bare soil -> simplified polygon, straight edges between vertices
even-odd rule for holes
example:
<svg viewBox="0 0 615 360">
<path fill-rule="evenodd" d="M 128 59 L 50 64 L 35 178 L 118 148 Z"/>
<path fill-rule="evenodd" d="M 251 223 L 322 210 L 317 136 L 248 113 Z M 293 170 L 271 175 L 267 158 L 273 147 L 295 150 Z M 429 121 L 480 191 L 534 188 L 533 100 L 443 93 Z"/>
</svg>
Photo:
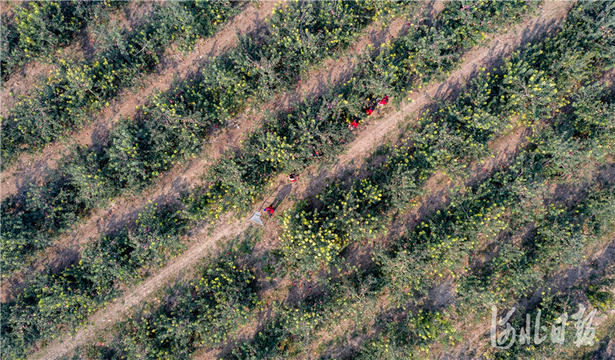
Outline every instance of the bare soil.
<svg viewBox="0 0 615 360">
<path fill-rule="evenodd" d="M 0 115 L 5 117 L 18 100 L 18 95 L 26 95 L 29 89 L 32 89 L 34 84 L 41 82 L 51 70 L 56 68 L 52 63 L 35 60 L 30 62 L 23 67 L 18 69 L 7 81 L 3 83 L 0 89 L 0 99 L 2 99 L 0 110 Z M 70 45 L 59 49 L 57 53 L 62 53 L 73 59 L 89 59 L 94 53 L 93 43 L 95 40 L 91 31 L 92 26 L 83 30 L 82 35 L 77 35 Z M 146 17 L 144 3 L 140 1 L 134 1 L 127 5 L 120 11 L 109 13 L 109 20 L 120 24 L 125 28 L 130 29 L 139 21 Z M 1 1 L 0 8 L 3 12 L 7 9 L 12 9 L 14 6 L 18 6 L 20 2 L 14 1 Z"/>
<path fill-rule="evenodd" d="M 412 103 L 402 106 L 401 110 L 383 115 L 361 130 L 358 139 L 351 144 L 348 154 L 341 157 L 333 171 L 307 180 L 312 183 L 338 173 L 348 164 L 361 159 L 389 136 L 399 135 L 399 127 L 406 115 L 416 113 L 430 103 L 432 97 L 442 97 L 447 93 L 456 90 L 474 74 L 479 67 L 492 65 L 500 56 L 508 55 L 516 47 L 555 27 L 566 13 L 569 3 L 561 2 L 546 2 L 540 15 L 491 40 L 486 48 L 472 51 L 466 55 L 464 65 L 452 74 L 447 81 L 431 85 L 423 92 L 414 96 Z M 212 245 L 226 236 L 233 236 L 246 229 L 249 224 L 245 221 L 234 220 L 226 224 L 219 225 L 212 236 L 197 235 L 198 243 L 183 254 L 175 259 L 166 267 L 110 304 L 107 308 L 96 313 L 90 320 L 90 326 L 77 332 L 76 336 L 64 338 L 62 342 L 54 342 L 33 357 L 52 359 L 69 353 L 77 347 L 84 344 L 91 339 L 97 331 L 118 320 L 133 306 L 146 300 L 151 293 L 168 282 L 184 269 L 189 269 L 211 249 Z M 279 182 L 284 183 L 284 176 L 280 176 Z"/>
<path fill-rule="evenodd" d="M 112 232 L 133 221 L 149 202 L 164 203 L 175 201 L 181 192 L 198 183 L 205 169 L 223 154 L 225 150 L 238 144 L 240 140 L 255 129 L 263 118 L 263 113 L 251 114 L 245 113 L 235 122 L 242 125 L 238 127 L 233 127 L 213 138 L 202 156 L 172 170 L 139 196 L 130 196 L 116 199 L 106 207 L 96 210 L 90 217 L 63 236 L 41 256 L 37 256 L 32 267 L 39 270 L 48 264 L 53 268 L 60 268 L 76 260 L 79 254 L 79 247 L 102 234 Z M 349 70 L 355 63 L 354 53 L 363 49 L 368 45 L 377 45 L 402 31 L 405 22 L 401 19 L 397 19 L 386 29 L 378 29 L 377 25 L 367 29 L 366 36 L 360 37 L 356 45 L 349 51 L 350 55 L 343 57 L 341 61 L 331 59 L 324 62 L 322 69 L 313 71 L 312 75 L 301 83 L 295 91 L 282 94 L 262 107 L 271 111 L 276 107 L 284 107 L 302 94 L 317 95 L 326 88 L 315 86 L 326 76 L 330 76 L 328 80 L 329 84 L 334 84 L 344 79 Z M 0 299 L 7 300 L 9 291 L 21 289 L 19 284 L 27 277 L 26 271 L 3 281 L 7 285 L 0 291 Z"/>
<path fill-rule="evenodd" d="M 158 91 L 167 89 L 174 79 L 183 79 L 201 66 L 210 57 L 220 55 L 235 45 L 236 37 L 236 31 L 249 31 L 259 26 L 279 1 L 266 1 L 261 3 L 260 9 L 250 5 L 243 11 L 228 22 L 214 37 L 198 41 L 194 50 L 188 54 L 182 54 L 177 51 L 170 50 L 165 53 L 163 65 L 156 72 L 142 79 L 143 85 L 136 90 L 132 88 L 121 91 L 109 107 L 105 108 L 93 121 L 64 140 L 53 143 L 46 147 L 39 154 L 24 154 L 15 162 L 2 171 L 2 190 L 1 199 L 24 190 L 29 183 L 38 183 L 42 181 L 46 172 L 57 167 L 57 161 L 67 153 L 67 143 L 77 143 L 83 145 L 90 145 L 101 141 L 106 138 L 109 131 L 120 118 L 134 116 L 136 112 L 136 107 L 144 104 L 150 96 Z M 18 87 L 22 89 L 29 89 L 37 80 L 37 76 L 49 71 L 52 67 L 48 65 L 35 64 L 36 69 L 28 70 L 26 79 L 19 83 Z M 3 102 L 7 101 L 3 108 L 10 106 L 11 98 L 8 94 L 13 87 L 9 86 L 1 92 Z M 11 85 L 12 78 L 7 84 Z"/>
<path fill-rule="evenodd" d="M 13 8 L 14 4 L 9 1 L 0 1 L 0 14 L 3 15 L 11 16 L 13 12 Z"/>
</svg>

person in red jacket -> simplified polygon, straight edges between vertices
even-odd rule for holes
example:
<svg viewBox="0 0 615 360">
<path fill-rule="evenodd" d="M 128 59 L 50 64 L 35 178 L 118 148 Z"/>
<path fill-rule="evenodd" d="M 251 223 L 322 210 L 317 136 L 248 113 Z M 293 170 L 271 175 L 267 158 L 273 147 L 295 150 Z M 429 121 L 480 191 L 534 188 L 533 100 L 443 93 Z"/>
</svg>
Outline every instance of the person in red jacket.
<svg viewBox="0 0 615 360">
<path fill-rule="evenodd" d="M 352 128 L 357 128 L 359 124 L 359 119 L 357 118 L 353 120 L 350 124 Z"/>
<path fill-rule="evenodd" d="M 269 214 L 269 217 L 273 216 L 274 212 L 275 212 L 275 208 L 273 206 L 273 204 L 264 209 L 265 212 Z"/>
<path fill-rule="evenodd" d="M 294 174 L 290 174 L 289 176 L 289 180 L 290 182 L 294 182 L 297 181 L 299 175 Z"/>
<path fill-rule="evenodd" d="M 383 106 L 387 104 L 388 102 L 388 96 L 385 95 L 378 103 L 378 106 Z"/>
<path fill-rule="evenodd" d="M 374 109 L 374 108 L 375 107 L 371 106 L 366 109 L 366 113 L 367 115 L 371 115 L 373 113 Z"/>
</svg>

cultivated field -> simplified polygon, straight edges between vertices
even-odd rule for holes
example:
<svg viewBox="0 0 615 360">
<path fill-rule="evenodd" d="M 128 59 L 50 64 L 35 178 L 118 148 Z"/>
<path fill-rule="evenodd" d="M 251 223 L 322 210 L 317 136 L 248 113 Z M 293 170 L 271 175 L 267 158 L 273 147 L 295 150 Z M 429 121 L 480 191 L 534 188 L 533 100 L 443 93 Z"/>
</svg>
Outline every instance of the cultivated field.
<svg viewBox="0 0 615 360">
<path fill-rule="evenodd" d="M 1 89 L 1 354 L 5 359 L 615 359 L 615 1 L 331 1 L 137 1 L 1 1 Z"/>
</svg>

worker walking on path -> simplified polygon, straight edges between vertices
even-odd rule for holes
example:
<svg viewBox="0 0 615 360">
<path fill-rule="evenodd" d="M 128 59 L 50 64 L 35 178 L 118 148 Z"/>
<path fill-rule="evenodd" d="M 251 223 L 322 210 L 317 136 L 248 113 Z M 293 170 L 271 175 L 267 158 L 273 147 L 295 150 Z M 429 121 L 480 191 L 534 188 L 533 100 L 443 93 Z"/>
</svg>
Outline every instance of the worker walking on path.
<svg viewBox="0 0 615 360">
<path fill-rule="evenodd" d="M 269 206 L 264 209 L 265 212 L 269 214 L 269 217 L 273 216 L 274 212 L 275 212 L 275 208 L 273 206 L 273 204 Z"/>
</svg>

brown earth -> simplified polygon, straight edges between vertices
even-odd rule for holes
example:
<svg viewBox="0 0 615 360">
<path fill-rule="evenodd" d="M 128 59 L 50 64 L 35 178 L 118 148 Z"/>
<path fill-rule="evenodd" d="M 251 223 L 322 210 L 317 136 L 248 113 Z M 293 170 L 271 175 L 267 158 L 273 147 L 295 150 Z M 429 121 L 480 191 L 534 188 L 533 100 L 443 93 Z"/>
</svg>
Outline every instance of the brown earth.
<svg viewBox="0 0 615 360">
<path fill-rule="evenodd" d="M 351 148 L 345 156 L 341 157 L 336 168 L 319 172 L 312 180 L 310 186 L 297 189 L 295 194 L 301 198 L 318 192 L 325 178 L 334 178 L 345 171 L 360 166 L 369 153 L 388 139 L 394 139 L 403 129 L 395 126 L 409 113 L 417 113 L 429 105 L 432 98 L 440 98 L 444 96 L 454 96 L 458 89 L 471 77 L 477 66 L 493 66 L 498 58 L 490 55 L 490 51 L 501 49 L 507 55 L 514 47 L 503 44 L 496 38 L 489 43 L 489 50 L 474 50 L 468 54 L 467 58 L 472 57 L 472 68 L 466 64 L 450 76 L 445 83 L 428 86 L 426 91 L 420 94 L 422 102 L 409 104 L 391 116 L 384 115 L 386 127 L 390 131 L 382 130 L 382 125 L 376 124 L 369 125 L 377 128 L 380 139 L 373 137 L 374 132 L 368 128 L 363 130 L 364 136 L 351 144 Z M 436 210 L 443 208 L 450 200 L 449 195 L 454 183 L 440 172 L 429 179 L 426 187 L 428 194 L 414 207 L 402 217 L 396 220 L 387 235 L 388 239 L 395 237 L 413 228 L 416 223 L 412 220 L 420 221 Z M 523 144 L 528 133 L 526 128 L 520 127 L 497 139 L 489 145 L 495 156 L 473 165 L 472 172 L 476 175 L 465 182 L 465 187 L 479 182 L 497 169 L 510 163 L 518 150 Z M 536 26 L 547 23 L 546 19 L 561 19 L 566 14 L 569 4 L 547 3 L 538 20 L 533 19 L 517 26 L 517 30 L 530 28 L 529 24 Z M 324 341 L 331 341 L 336 335 L 345 336 L 346 328 L 338 324 L 334 328 L 323 330 L 320 335 Z M 220 352 L 212 349 L 200 351 L 198 358 L 216 358 Z M 352 349 L 361 343 L 361 339 L 347 337 L 348 343 Z M 519 45 L 526 43 L 540 32 L 532 32 L 532 35 L 523 38 Z M 327 356 L 339 357 L 344 352 L 327 351 Z M 541 29 L 543 31 L 550 29 L 558 23 L 551 23 Z M 502 38 L 515 39 L 510 35 L 513 30 Z M 455 87 L 446 84 L 454 81 Z M 482 58 L 483 63 L 473 61 Z M 360 153 L 366 148 L 365 154 Z"/>
<path fill-rule="evenodd" d="M 3 15 L 11 16 L 12 14 L 12 10 L 14 5 L 12 2 L 8 1 L 0 1 L 0 14 Z"/>
<path fill-rule="evenodd" d="M 26 95 L 29 90 L 33 88 L 35 84 L 46 78 L 50 71 L 57 67 L 49 61 L 33 60 L 15 71 L 6 82 L 3 82 L 0 91 L 0 99 L 2 99 L 0 109 L 0 116 L 6 116 L 17 101 L 19 95 Z M 91 23 L 80 35 L 76 36 L 70 45 L 59 49 L 56 54 L 61 57 L 65 56 L 72 59 L 80 59 L 84 58 L 89 59 L 94 53 L 93 43 L 96 37 L 92 34 L 93 26 Z M 117 11 L 109 13 L 109 21 L 119 23 L 123 27 L 130 29 L 138 22 L 144 19 L 147 11 L 142 1 L 134 1 L 124 7 L 121 11 Z M 12 1 L 2 1 L 1 9 L 15 6 L 20 2 Z"/>
<path fill-rule="evenodd" d="M 109 131 L 120 118 L 134 116 L 136 112 L 136 107 L 144 105 L 148 97 L 160 90 L 166 90 L 174 79 L 182 79 L 201 66 L 208 58 L 222 54 L 235 45 L 236 37 L 236 31 L 249 31 L 259 26 L 279 1 L 266 1 L 261 3 L 260 9 L 250 5 L 243 11 L 228 22 L 216 35 L 211 38 L 199 40 L 191 53 L 183 55 L 171 49 L 167 51 L 163 57 L 164 64 L 153 74 L 142 80 L 143 84 L 137 91 L 131 88 L 122 90 L 115 98 L 111 105 L 102 110 L 91 123 L 62 140 L 46 146 L 39 154 L 24 154 L 15 162 L 2 171 L 2 188 L 1 200 L 22 190 L 31 182 L 38 183 L 42 181 L 46 172 L 56 167 L 59 159 L 67 153 L 67 143 L 77 143 L 83 145 L 89 145 L 99 142 L 106 137 Z M 28 76 L 18 86 L 24 89 L 30 88 L 37 79 L 37 75 L 41 75 L 53 67 L 49 65 L 33 64 L 34 69 L 27 71 Z M 2 99 L 10 100 L 8 87 L 1 92 Z M 8 103 L 2 107 L 7 108 Z M 11 80 L 6 84 L 10 85 Z"/>
<path fill-rule="evenodd" d="M 213 138 L 203 156 L 175 168 L 138 197 L 117 198 L 105 208 L 96 210 L 91 216 L 60 239 L 41 256 L 37 256 L 33 267 L 39 269 L 46 265 L 58 268 L 77 259 L 79 246 L 88 242 L 91 237 L 95 238 L 102 234 L 111 232 L 134 220 L 149 202 L 166 203 L 177 199 L 181 191 L 187 189 L 198 182 L 206 167 L 221 156 L 226 149 L 237 145 L 239 141 L 252 131 L 262 119 L 263 113 L 251 115 L 243 114 L 237 122 L 242 125 L 237 128 L 232 127 L 227 131 Z M 315 70 L 294 92 L 282 94 L 262 107 L 271 110 L 277 105 L 283 107 L 303 94 L 316 95 L 325 89 L 315 86 L 325 78 L 331 83 L 341 82 L 348 75 L 355 62 L 354 55 L 348 55 L 345 62 L 332 59 L 325 61 L 321 70 Z M 362 50 L 368 44 L 377 45 L 402 31 L 405 21 L 397 18 L 387 29 L 378 29 L 378 24 L 367 29 L 367 35 L 360 38 L 350 53 Z M 0 295 L 4 302 L 7 298 L 7 293 L 11 289 L 19 290 L 24 273 L 3 281 L 9 286 L 4 287 Z"/>
<path fill-rule="evenodd" d="M 393 112 L 375 120 L 361 131 L 357 140 L 352 143 L 347 155 L 341 157 L 334 170 L 323 176 L 317 176 L 316 180 L 331 176 L 337 173 L 350 163 L 361 159 L 385 139 L 388 132 L 393 137 L 399 134 L 398 127 L 406 115 L 416 113 L 430 103 L 430 97 L 440 97 L 458 88 L 474 74 L 479 67 L 492 65 L 499 57 L 507 55 L 516 47 L 555 27 L 566 13 L 569 3 L 559 2 L 546 2 L 540 15 L 515 27 L 506 33 L 496 37 L 488 43 L 487 48 L 472 51 L 464 57 L 465 61 L 461 69 L 453 72 L 447 81 L 428 86 L 426 91 L 413 96 L 413 102 L 402 107 L 400 111 Z M 35 355 L 38 358 L 54 358 L 68 353 L 94 336 L 97 331 L 118 320 L 130 308 L 130 304 L 142 303 L 154 290 L 167 283 L 183 269 L 189 269 L 206 254 L 206 250 L 211 248 L 212 244 L 223 237 L 238 234 L 249 226 L 244 220 L 235 220 L 218 226 L 213 237 L 207 237 L 175 259 L 166 267 L 109 305 L 106 310 L 101 310 L 91 318 L 89 327 L 78 332 L 74 337 L 66 338 L 63 342 L 52 344 Z M 280 175 L 279 182 L 284 183 L 285 177 Z"/>
</svg>

